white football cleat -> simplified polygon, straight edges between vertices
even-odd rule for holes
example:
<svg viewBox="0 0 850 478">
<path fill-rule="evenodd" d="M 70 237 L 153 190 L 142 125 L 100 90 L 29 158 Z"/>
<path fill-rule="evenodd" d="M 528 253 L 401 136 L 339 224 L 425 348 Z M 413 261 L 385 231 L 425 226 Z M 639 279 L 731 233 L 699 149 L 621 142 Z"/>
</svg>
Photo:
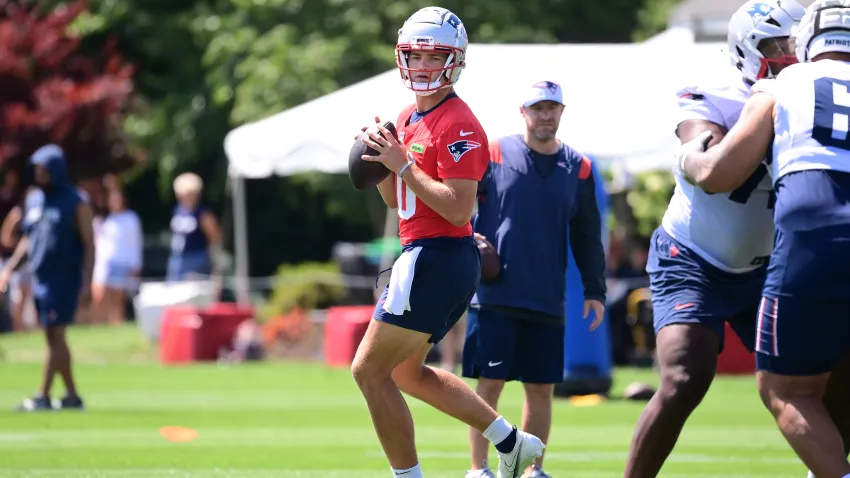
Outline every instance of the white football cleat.
<svg viewBox="0 0 850 478">
<path fill-rule="evenodd" d="M 495 478 L 495 476 L 488 466 L 486 460 L 485 460 L 483 464 L 485 468 L 477 470 L 470 470 L 466 472 L 465 478 Z"/>
<path fill-rule="evenodd" d="M 552 478 L 550 474 L 545 473 L 541 468 L 534 466 L 531 472 L 524 474 L 521 478 Z"/>
<path fill-rule="evenodd" d="M 497 475 L 498 478 L 517 478 L 521 477 L 525 469 L 532 464 L 535 460 L 543 455 L 543 451 L 546 447 L 539 438 L 535 436 L 522 431 L 517 430 L 516 444 L 511 452 L 506 454 L 499 453 L 500 459 Z"/>
</svg>

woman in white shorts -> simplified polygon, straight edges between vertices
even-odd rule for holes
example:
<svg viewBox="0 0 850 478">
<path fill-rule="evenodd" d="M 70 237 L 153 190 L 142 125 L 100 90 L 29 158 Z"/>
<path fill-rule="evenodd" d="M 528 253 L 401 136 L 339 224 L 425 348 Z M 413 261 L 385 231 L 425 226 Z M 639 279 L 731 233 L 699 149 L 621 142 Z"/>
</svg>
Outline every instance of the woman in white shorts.
<svg viewBox="0 0 850 478">
<path fill-rule="evenodd" d="M 124 320 L 126 294 L 137 290 L 142 262 L 143 236 L 140 219 L 134 211 L 127 209 L 125 197 L 118 188 L 109 192 L 108 202 L 109 212 L 97 229 L 95 247 L 95 263 L 92 282 L 92 297 L 93 305 L 100 309 L 100 316 L 106 318 L 107 322 L 114 325 L 121 324 Z"/>
<path fill-rule="evenodd" d="M 13 274 L 9 285 L 11 310 L 10 311 L 13 329 L 19 331 L 35 328 L 34 317 L 25 317 L 25 313 L 31 304 L 32 282 L 32 276 L 25 261 L 22 261 Z M 12 251 L 16 248 L 21 236 L 19 227 L 22 217 L 22 206 L 18 204 L 12 208 L 3 220 L 0 230 L 0 243 L 7 249 Z"/>
</svg>

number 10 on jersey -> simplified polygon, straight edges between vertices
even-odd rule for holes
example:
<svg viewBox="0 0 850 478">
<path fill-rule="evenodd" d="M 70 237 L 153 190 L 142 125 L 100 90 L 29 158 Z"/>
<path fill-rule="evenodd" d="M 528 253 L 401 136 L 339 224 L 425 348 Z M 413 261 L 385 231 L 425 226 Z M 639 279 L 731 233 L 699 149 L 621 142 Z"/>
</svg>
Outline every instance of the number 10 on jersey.
<svg viewBox="0 0 850 478">
<path fill-rule="evenodd" d="M 396 196 L 398 207 L 398 215 L 401 219 L 408 220 L 415 214 L 416 208 L 416 197 L 414 192 L 408 188 L 400 176 L 396 176 Z"/>
</svg>

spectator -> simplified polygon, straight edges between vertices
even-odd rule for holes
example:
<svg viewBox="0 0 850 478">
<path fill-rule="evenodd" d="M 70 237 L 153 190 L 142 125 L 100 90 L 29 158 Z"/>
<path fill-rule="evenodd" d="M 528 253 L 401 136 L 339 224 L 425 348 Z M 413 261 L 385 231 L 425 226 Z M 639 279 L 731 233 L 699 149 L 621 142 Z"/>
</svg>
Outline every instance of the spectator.
<svg viewBox="0 0 850 478">
<path fill-rule="evenodd" d="M 218 222 L 212 212 L 201 203 L 201 195 L 204 184 L 198 175 L 191 173 L 184 173 L 176 178 L 173 185 L 176 198 L 178 203 L 174 210 L 171 222 L 172 240 L 166 280 L 170 282 L 204 277 L 213 273 L 214 265 L 220 254 L 221 235 Z"/>
<path fill-rule="evenodd" d="M 18 172 L 14 170 L 7 170 L 3 178 L 3 182 L 0 188 L 0 213 L 4 218 L 0 227 L 0 262 L 5 263 L 11 256 L 15 249 L 20 238 L 21 204 L 24 193 Z M 31 278 L 28 272 L 26 264 L 20 264 L 12 276 L 9 293 L 9 308 L 12 330 L 18 331 L 28 329 L 24 314 L 31 297 Z"/>
<path fill-rule="evenodd" d="M 98 310 L 98 316 L 105 317 L 107 322 L 113 325 L 118 325 L 124 321 L 126 293 L 135 291 L 141 271 L 143 243 L 141 223 L 137 213 L 127 208 L 125 196 L 120 189 L 112 189 L 108 194 L 108 213 L 96 231 L 95 263 L 92 286 L 92 302 Z"/>
</svg>

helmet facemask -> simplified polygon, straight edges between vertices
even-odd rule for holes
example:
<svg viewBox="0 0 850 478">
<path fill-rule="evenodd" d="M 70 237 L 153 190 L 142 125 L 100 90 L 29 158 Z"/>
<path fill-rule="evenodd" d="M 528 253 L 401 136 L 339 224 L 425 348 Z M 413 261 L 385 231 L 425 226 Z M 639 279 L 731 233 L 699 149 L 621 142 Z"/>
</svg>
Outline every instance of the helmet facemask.
<svg viewBox="0 0 850 478">
<path fill-rule="evenodd" d="M 458 48 L 439 45 L 435 45 L 432 38 L 422 37 L 418 38 L 413 37 L 410 43 L 398 44 L 396 48 L 396 58 L 402 80 L 406 87 L 410 89 L 420 96 L 427 96 L 435 93 L 441 89 L 452 86 L 457 80 L 464 65 L 464 51 Z M 446 59 L 441 68 L 411 68 L 409 58 L 412 52 L 420 52 L 424 55 L 431 53 L 442 53 L 447 55 Z M 428 80 L 419 79 L 418 82 L 416 77 L 421 75 L 428 75 Z M 432 81 L 428 81 L 434 77 L 434 73 L 441 73 Z"/>
<path fill-rule="evenodd" d="M 773 38 L 766 38 L 760 41 L 757 48 L 762 57 L 760 58 L 761 66 L 758 75 L 758 79 L 775 77 L 783 68 L 798 62 L 794 49 L 793 41 L 791 37 L 775 37 Z"/>
</svg>

